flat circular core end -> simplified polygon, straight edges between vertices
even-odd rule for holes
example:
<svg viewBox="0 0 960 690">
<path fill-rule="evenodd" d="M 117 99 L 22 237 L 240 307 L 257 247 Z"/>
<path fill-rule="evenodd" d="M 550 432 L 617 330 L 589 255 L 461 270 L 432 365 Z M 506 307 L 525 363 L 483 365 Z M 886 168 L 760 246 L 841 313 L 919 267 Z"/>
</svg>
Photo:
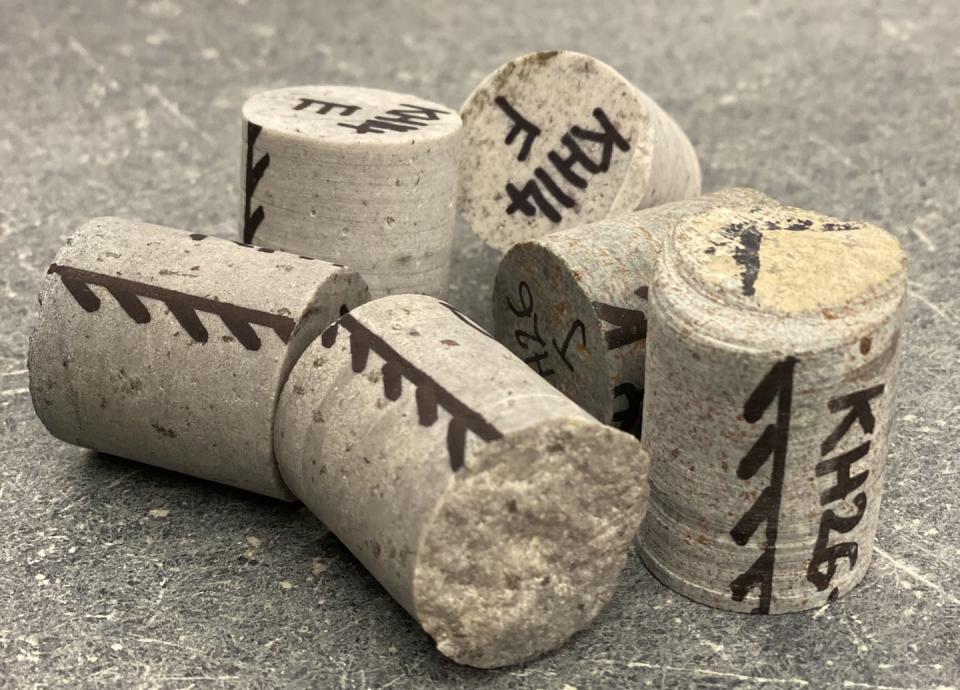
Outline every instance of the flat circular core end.
<svg viewBox="0 0 960 690">
<path fill-rule="evenodd" d="M 680 272 L 692 286 L 710 297 L 735 307 L 775 314 L 796 315 L 843 307 L 855 301 L 885 294 L 905 272 L 905 257 L 896 238 L 878 227 L 865 223 L 843 221 L 791 207 L 757 207 L 736 209 L 720 208 L 695 216 L 679 227 L 673 239 L 673 249 Z"/>
<path fill-rule="evenodd" d="M 461 124 L 460 116 L 455 110 L 411 95 L 360 87 L 324 85 L 283 88 L 259 93 L 247 100 L 242 109 L 244 118 L 251 124 L 264 128 L 273 134 L 340 145 L 375 145 L 389 142 L 427 140 L 446 137 L 458 130 Z"/>
<path fill-rule="evenodd" d="M 611 412 L 611 375 L 607 361 L 607 345 L 603 336 L 603 327 L 594 307 L 576 278 L 575 271 L 554 248 L 560 239 L 551 246 L 535 240 L 514 245 L 502 259 L 495 281 L 493 297 L 494 333 L 497 339 L 559 390 L 599 420 L 608 420 Z"/>
<path fill-rule="evenodd" d="M 649 168 L 653 147 L 651 113 L 634 86 L 607 64 L 586 55 L 565 51 L 548 51 L 521 56 L 501 66 L 481 82 L 461 108 L 464 132 L 460 171 L 459 211 L 475 233 L 494 247 L 505 251 L 512 243 L 601 219 L 609 214 L 633 168 Z M 644 196 L 644 189 L 636 189 L 636 202 Z"/>
<path fill-rule="evenodd" d="M 426 631 L 433 636 L 440 651 L 457 662 L 485 669 L 522 662 L 555 648 L 588 624 L 610 599 L 631 542 L 645 511 L 647 458 L 634 438 L 602 425 L 581 420 L 560 420 L 548 426 L 527 429 L 482 447 L 454 479 L 424 533 L 414 578 L 414 613 Z"/>
</svg>

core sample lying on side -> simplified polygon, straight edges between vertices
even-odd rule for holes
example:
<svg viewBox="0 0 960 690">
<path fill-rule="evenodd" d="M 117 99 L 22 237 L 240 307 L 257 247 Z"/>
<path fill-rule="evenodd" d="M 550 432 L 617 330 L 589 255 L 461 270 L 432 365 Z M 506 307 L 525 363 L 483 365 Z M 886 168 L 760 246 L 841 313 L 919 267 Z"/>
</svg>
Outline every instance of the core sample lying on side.
<svg viewBox="0 0 960 690">
<path fill-rule="evenodd" d="M 337 265 L 132 220 L 100 217 L 85 224 L 70 237 L 49 268 L 41 289 L 39 320 L 30 340 L 28 360 L 31 393 L 37 415 L 54 436 L 74 444 L 287 500 L 293 498 L 280 478 L 272 453 L 273 414 L 280 386 L 306 344 L 342 312 L 368 299 L 368 289 L 356 272 Z"/>
<path fill-rule="evenodd" d="M 660 106 L 611 67 L 592 57 L 571 51 L 550 51 L 523 55 L 499 67 L 476 87 L 460 109 L 464 129 L 463 152 L 460 161 L 459 212 L 479 237 L 497 249 L 506 250 L 512 243 L 676 200 L 698 196 L 702 183 L 698 158 L 686 134 Z"/>
<path fill-rule="evenodd" d="M 304 352 L 281 393 L 276 422 L 276 454 L 284 480 L 437 642 L 438 650 L 458 662 L 481 667 L 497 667 L 526 660 L 556 647 L 591 622 L 611 596 L 645 506 L 647 458 L 633 437 L 601 424 L 553 388 L 487 334 L 448 305 L 427 296 L 385 297 L 343 316 Z"/>
</svg>

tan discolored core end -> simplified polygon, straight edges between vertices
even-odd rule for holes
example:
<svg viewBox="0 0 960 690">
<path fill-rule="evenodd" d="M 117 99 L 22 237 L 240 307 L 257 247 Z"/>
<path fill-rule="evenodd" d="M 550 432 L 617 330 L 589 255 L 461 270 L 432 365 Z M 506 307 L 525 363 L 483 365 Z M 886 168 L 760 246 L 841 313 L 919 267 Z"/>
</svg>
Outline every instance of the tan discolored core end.
<svg viewBox="0 0 960 690">
<path fill-rule="evenodd" d="M 648 460 L 635 439 L 616 430 L 579 420 L 562 420 L 544 427 L 529 428 L 484 446 L 453 480 L 423 534 L 414 577 L 414 613 L 442 653 L 460 663 L 489 669 L 520 662 L 556 648 L 574 633 L 586 627 L 610 599 L 645 508 Z"/>
<path fill-rule="evenodd" d="M 880 228 L 866 223 L 848 222 L 790 207 L 755 207 L 747 209 L 716 209 L 691 218 L 677 229 L 673 243 L 678 268 L 689 283 L 712 298 L 736 307 L 787 315 L 839 310 L 859 301 L 882 295 L 894 288 L 905 270 L 906 258 L 896 238 Z"/>
</svg>

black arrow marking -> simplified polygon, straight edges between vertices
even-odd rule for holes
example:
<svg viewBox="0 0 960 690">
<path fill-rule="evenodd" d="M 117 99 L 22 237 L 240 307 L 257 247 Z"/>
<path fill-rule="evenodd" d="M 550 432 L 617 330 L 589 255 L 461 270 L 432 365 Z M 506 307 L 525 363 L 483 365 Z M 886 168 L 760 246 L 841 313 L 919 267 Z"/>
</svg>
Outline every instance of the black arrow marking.
<svg viewBox="0 0 960 690">
<path fill-rule="evenodd" d="M 251 325 L 259 325 L 272 329 L 284 344 L 288 342 L 295 324 L 292 318 L 180 292 L 144 283 L 52 263 L 48 270 L 48 274 L 59 274 L 63 285 L 85 311 L 95 313 L 101 306 L 101 300 L 88 286 L 95 285 L 105 288 L 115 299 L 127 315 L 138 324 L 150 323 L 151 315 L 141 298 L 157 299 L 165 303 L 170 312 L 195 342 L 207 343 L 208 333 L 197 313 L 202 312 L 217 315 L 245 349 L 253 351 L 258 350 L 263 343 Z"/>
<path fill-rule="evenodd" d="M 502 433 L 482 416 L 443 387 L 430 376 L 401 355 L 381 338 L 348 313 L 343 315 L 321 335 L 321 344 L 328 349 L 335 344 L 341 326 L 348 332 L 352 368 L 355 373 L 361 373 L 367 365 L 369 352 L 373 352 L 383 359 L 382 376 L 385 398 L 392 401 L 398 399 L 402 391 L 402 378 L 414 384 L 419 424 L 428 428 L 438 421 L 437 407 L 441 407 L 450 414 L 447 433 L 447 446 L 451 469 L 455 472 L 464 466 L 465 456 L 466 432 L 470 431 L 487 442 L 502 438 Z"/>
<path fill-rule="evenodd" d="M 261 126 L 248 121 L 247 129 L 246 173 L 245 186 L 245 195 L 243 241 L 247 244 L 251 243 L 258 228 L 264 218 L 265 212 L 261 204 L 251 213 L 252 199 L 254 192 L 270 163 L 270 156 L 267 152 L 255 163 L 253 162 L 255 142 L 262 130 Z"/>
<path fill-rule="evenodd" d="M 647 334 L 647 319 L 643 311 L 619 307 L 599 302 L 593 302 L 592 305 L 597 316 L 602 320 L 617 327 L 606 331 L 604 335 L 608 350 L 613 350 L 645 339 Z M 634 293 L 642 299 L 647 300 L 648 296 L 648 286 L 640 286 Z"/>
</svg>

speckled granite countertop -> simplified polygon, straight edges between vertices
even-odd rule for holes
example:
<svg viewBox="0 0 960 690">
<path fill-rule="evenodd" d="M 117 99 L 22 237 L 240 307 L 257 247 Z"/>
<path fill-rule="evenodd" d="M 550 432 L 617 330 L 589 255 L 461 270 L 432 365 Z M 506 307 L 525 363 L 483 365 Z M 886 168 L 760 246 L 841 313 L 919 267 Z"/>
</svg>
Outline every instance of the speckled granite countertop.
<svg viewBox="0 0 960 690">
<path fill-rule="evenodd" d="M 0 51 L 4 87 L 0 110 L 0 258 L 0 579 L 0 684 L 25 687 L 70 684 L 170 687 L 233 686 L 559 688 L 567 686 L 922 688 L 960 685 L 960 496 L 956 460 L 960 447 L 960 244 L 953 226 L 959 212 L 960 4 L 946 0 L 858 0 L 570 3 L 326 2 L 83 2 L 1 0 Z M 734 184 L 754 186 L 783 201 L 849 218 L 867 218 L 895 232 L 910 255 L 911 282 L 899 407 L 875 560 L 862 586 L 830 608 L 766 619 L 725 613 L 691 603 L 659 585 L 635 557 L 629 561 L 617 597 L 594 625 L 558 652 L 525 666 L 490 673 L 457 667 L 434 651 L 430 639 L 305 509 L 65 445 L 48 436 L 33 414 L 27 389 L 26 351 L 41 275 L 64 238 L 86 218 L 112 213 L 213 234 L 232 234 L 239 207 L 240 103 L 255 90 L 304 83 L 350 83 L 404 90 L 457 107 L 478 79 L 514 55 L 549 46 L 571 48 L 602 57 L 660 102 L 690 134 L 703 161 L 706 190 Z M 450 299 L 486 324 L 496 254 L 461 228 Z"/>
</svg>

